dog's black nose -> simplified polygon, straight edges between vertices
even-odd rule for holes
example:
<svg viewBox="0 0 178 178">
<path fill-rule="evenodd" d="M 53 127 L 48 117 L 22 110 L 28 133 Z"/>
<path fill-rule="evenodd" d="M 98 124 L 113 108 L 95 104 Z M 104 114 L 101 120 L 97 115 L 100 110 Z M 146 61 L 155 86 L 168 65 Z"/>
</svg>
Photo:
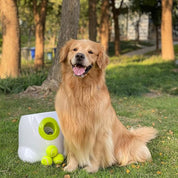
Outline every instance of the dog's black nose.
<svg viewBox="0 0 178 178">
<path fill-rule="evenodd" d="M 85 55 L 81 53 L 77 53 L 75 57 L 76 57 L 77 61 L 83 61 L 85 59 Z"/>
</svg>

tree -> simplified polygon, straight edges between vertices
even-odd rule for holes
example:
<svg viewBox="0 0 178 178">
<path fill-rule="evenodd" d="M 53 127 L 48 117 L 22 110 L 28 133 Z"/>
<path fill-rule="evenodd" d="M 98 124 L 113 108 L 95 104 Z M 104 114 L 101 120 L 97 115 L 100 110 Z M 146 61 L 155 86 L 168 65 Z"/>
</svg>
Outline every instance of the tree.
<svg viewBox="0 0 178 178">
<path fill-rule="evenodd" d="M 97 33 L 97 21 L 96 8 L 97 0 L 88 0 L 89 4 L 89 39 L 93 41 L 96 41 Z"/>
<path fill-rule="evenodd" d="M 63 0 L 62 5 L 61 24 L 58 40 L 57 48 L 56 52 L 56 56 L 54 60 L 53 64 L 49 72 L 47 79 L 43 82 L 42 87 L 43 90 L 57 90 L 57 89 L 59 86 L 61 79 L 60 67 L 59 60 L 59 55 L 61 47 L 65 44 L 65 42 L 71 39 L 71 38 L 75 39 L 77 38 L 78 26 L 79 21 L 80 5 L 80 0 Z"/>
<path fill-rule="evenodd" d="M 0 67 L 0 78 L 15 77 L 17 77 L 19 75 L 20 69 L 20 42 L 19 38 L 20 34 L 18 16 L 16 0 L 0 0 L 0 10 L 1 14 L 2 32 L 3 39 L 2 52 L 2 57 Z"/>
<path fill-rule="evenodd" d="M 88 29 L 89 25 L 88 18 L 89 20 L 88 11 L 88 4 L 89 6 L 88 0 L 81 0 L 80 3 L 80 15 L 79 24 L 78 37 L 79 39 L 83 39 L 88 38 L 88 33 L 89 35 L 88 31 L 89 31 Z"/>
<path fill-rule="evenodd" d="M 35 23 L 35 62 L 34 60 L 35 68 L 37 69 L 42 68 L 44 65 L 44 35 L 45 29 L 46 13 L 48 0 L 41 0 L 38 4 L 38 1 L 37 0 L 33 0 L 33 11 Z"/>
<path fill-rule="evenodd" d="M 103 45 L 106 52 L 108 51 L 109 33 L 109 29 L 110 23 L 109 25 L 110 16 L 109 5 L 109 1 L 107 0 L 102 0 L 101 11 L 100 29 L 100 41 L 102 45 Z"/>
<path fill-rule="evenodd" d="M 120 55 L 120 37 L 119 22 L 119 16 L 123 3 L 124 0 L 121 0 L 120 5 L 117 9 L 116 7 L 115 0 L 111 0 L 112 12 L 113 13 L 114 25 L 115 38 L 114 41 L 115 55 L 118 56 Z"/>
<path fill-rule="evenodd" d="M 161 34 L 162 52 L 162 58 L 168 60 L 173 60 L 175 59 L 173 43 L 172 28 L 172 12 L 173 0 L 162 0 L 162 12 L 161 29 Z"/>
</svg>

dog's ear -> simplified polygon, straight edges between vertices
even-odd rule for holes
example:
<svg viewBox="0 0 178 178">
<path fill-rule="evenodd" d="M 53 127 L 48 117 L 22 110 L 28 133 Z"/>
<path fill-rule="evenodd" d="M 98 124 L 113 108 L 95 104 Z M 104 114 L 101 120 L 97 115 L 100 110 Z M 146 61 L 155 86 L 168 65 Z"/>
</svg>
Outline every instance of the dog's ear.
<svg viewBox="0 0 178 178">
<path fill-rule="evenodd" d="M 68 41 L 67 41 L 63 47 L 61 48 L 60 53 L 60 63 L 65 61 L 67 58 L 70 47 L 74 40 L 72 39 Z"/>
<path fill-rule="evenodd" d="M 109 63 L 109 59 L 105 52 L 103 47 L 100 45 L 100 51 L 98 55 L 97 61 L 96 61 L 99 68 L 101 69 L 105 69 L 106 67 Z"/>
</svg>

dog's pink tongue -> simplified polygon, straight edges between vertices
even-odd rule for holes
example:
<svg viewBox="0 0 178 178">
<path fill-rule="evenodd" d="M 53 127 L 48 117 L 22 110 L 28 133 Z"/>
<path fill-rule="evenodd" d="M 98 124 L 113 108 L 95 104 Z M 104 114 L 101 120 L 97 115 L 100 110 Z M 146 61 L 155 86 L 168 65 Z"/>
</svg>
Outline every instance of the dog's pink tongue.
<svg viewBox="0 0 178 178">
<path fill-rule="evenodd" d="M 85 72 L 85 68 L 81 67 L 73 67 L 73 71 L 75 75 L 79 76 L 83 74 Z"/>
</svg>

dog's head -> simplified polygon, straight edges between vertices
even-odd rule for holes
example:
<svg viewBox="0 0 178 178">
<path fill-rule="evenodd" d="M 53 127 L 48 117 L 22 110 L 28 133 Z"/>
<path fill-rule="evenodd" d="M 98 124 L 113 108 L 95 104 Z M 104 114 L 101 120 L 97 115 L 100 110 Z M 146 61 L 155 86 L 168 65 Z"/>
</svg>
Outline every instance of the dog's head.
<svg viewBox="0 0 178 178">
<path fill-rule="evenodd" d="M 65 63 L 66 65 L 70 65 L 74 75 L 78 77 L 82 77 L 86 76 L 86 74 L 90 72 L 93 67 L 96 67 L 102 70 L 105 69 L 105 68 L 109 62 L 108 58 L 104 51 L 103 46 L 102 48 L 101 44 L 88 40 L 70 40 L 63 46 L 60 52 L 60 63 Z"/>
</svg>

